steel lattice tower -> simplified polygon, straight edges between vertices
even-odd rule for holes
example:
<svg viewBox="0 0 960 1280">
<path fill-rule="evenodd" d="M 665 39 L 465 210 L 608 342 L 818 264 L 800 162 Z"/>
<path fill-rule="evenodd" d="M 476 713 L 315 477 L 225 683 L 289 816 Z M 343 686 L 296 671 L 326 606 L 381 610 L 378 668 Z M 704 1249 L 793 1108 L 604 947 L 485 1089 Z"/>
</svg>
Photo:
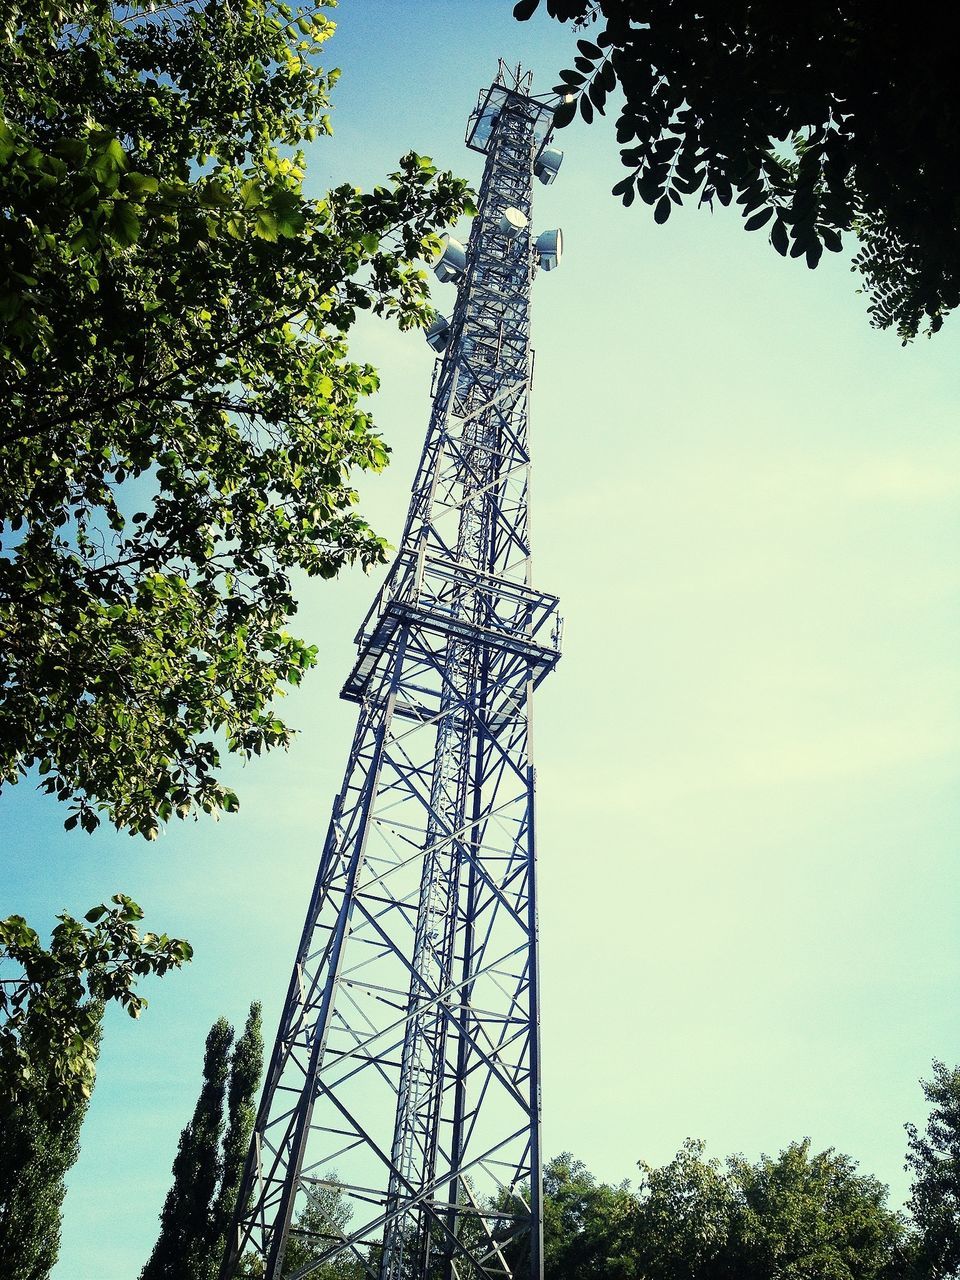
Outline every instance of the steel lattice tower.
<svg viewBox="0 0 960 1280">
<path fill-rule="evenodd" d="M 508 75 L 502 65 L 471 119 L 466 143 L 487 157 L 468 247 L 449 240 L 437 274 L 459 282 L 455 312 L 430 330 L 430 344 L 444 352 L 399 554 L 357 637 L 359 655 L 342 693 L 361 708 L 343 786 L 336 799 L 263 1092 L 223 1271 L 230 1275 L 242 1254 L 259 1259 L 267 1280 L 307 1276 L 327 1261 L 346 1258 L 373 1280 L 509 1280 L 542 1277 L 538 991 L 533 772 L 530 749 L 530 694 L 560 656 L 557 599 L 532 588 L 528 515 L 530 457 L 527 430 L 532 355 L 529 342 L 530 285 L 538 265 L 556 265 L 560 233 L 529 234 L 534 174 L 550 182 L 561 154 L 548 147 L 554 109 L 530 95 L 530 76 Z"/>
</svg>

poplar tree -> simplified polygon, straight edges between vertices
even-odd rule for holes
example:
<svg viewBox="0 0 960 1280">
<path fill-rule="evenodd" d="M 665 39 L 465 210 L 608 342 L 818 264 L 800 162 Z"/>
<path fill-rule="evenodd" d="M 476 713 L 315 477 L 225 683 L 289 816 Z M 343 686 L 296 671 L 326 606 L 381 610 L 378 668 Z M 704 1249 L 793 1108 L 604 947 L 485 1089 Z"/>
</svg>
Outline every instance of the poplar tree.
<svg viewBox="0 0 960 1280">
<path fill-rule="evenodd" d="M 54 1116 L 40 1105 L 37 1097 L 21 1095 L 16 1104 L 8 1098 L 0 1101 L 0 1274 L 7 1280 L 46 1280 L 59 1256 L 62 1205 L 65 1194 L 64 1178 L 78 1157 L 80 1132 L 90 1099 L 78 1090 L 64 1095 Z M 89 1039 L 85 1051 L 92 1071 L 99 1048 L 103 1004 L 90 1002 L 83 1011 Z"/>
<path fill-rule="evenodd" d="M 212 1213 L 211 1247 L 203 1269 L 198 1276 L 198 1280 L 216 1280 L 226 1243 L 226 1239 L 236 1205 L 240 1182 L 255 1118 L 255 1101 L 263 1066 L 263 1043 L 261 1031 L 261 1005 L 255 1001 L 250 1007 L 243 1033 L 237 1043 L 232 1055 L 227 1100 L 227 1123 L 222 1148 L 222 1175 Z"/>
<path fill-rule="evenodd" d="M 192 953 L 186 941 L 138 930 L 144 911 L 128 897 L 115 894 L 111 905 L 99 903 L 81 920 L 61 912 L 48 947 L 20 915 L 0 921 L 0 1275 L 5 1280 L 44 1280 L 57 1260 L 65 1176 L 79 1154 L 79 1135 L 94 1084 L 104 1008 L 112 1000 L 136 1018 L 148 1002 L 136 990 L 137 979 L 148 974 L 162 975 L 188 961 Z"/>
<path fill-rule="evenodd" d="M 221 1017 L 207 1034 L 202 1088 L 191 1120 L 183 1132 L 173 1167 L 173 1182 L 161 1214 L 161 1231 L 150 1258 L 141 1273 L 141 1280 L 217 1280 L 235 1207 L 255 1115 L 255 1100 L 263 1064 L 260 1003 L 253 1002 L 242 1034 L 230 1053 L 235 1029 Z"/>
<path fill-rule="evenodd" d="M 211 1209 L 222 1167 L 220 1139 L 223 1128 L 223 1107 L 229 1073 L 229 1052 L 234 1036 L 233 1027 L 223 1018 L 219 1018 L 207 1035 L 203 1068 L 203 1083 L 191 1121 L 182 1132 L 173 1166 L 173 1182 L 161 1212 L 161 1231 L 150 1258 L 141 1273 L 141 1280 L 195 1280 L 208 1257 L 211 1247 Z"/>
</svg>

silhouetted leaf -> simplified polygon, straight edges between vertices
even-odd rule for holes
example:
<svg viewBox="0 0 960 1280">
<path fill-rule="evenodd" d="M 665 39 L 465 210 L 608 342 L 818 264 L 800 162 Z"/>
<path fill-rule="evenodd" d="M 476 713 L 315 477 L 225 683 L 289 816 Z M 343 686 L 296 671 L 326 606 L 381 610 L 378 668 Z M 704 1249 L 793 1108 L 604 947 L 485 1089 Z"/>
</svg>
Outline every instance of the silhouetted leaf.
<svg viewBox="0 0 960 1280">
<path fill-rule="evenodd" d="M 564 128 L 571 122 L 576 114 L 577 108 L 577 99 L 571 96 L 569 100 L 561 102 L 555 110 L 554 115 L 554 124 L 556 128 Z"/>
<path fill-rule="evenodd" d="M 751 231 L 761 228 L 774 216 L 774 210 L 772 207 L 771 206 L 759 213 L 755 214 L 746 220 L 744 225 L 746 230 Z"/>
<path fill-rule="evenodd" d="M 786 255 L 789 244 L 788 232 L 782 216 L 778 216 L 771 229 L 770 236 L 771 243 L 776 251 L 782 256 Z"/>
<path fill-rule="evenodd" d="M 606 27 L 577 45 L 577 67 L 592 77 L 583 116 L 603 111 L 618 81 L 625 100 L 615 127 L 620 145 L 636 141 L 655 171 L 649 183 L 640 181 L 633 188 L 649 204 L 661 199 L 665 188 L 685 196 L 705 185 L 700 204 L 738 202 L 748 229 L 771 225 L 768 207 L 778 211 L 771 240 L 779 254 L 809 255 L 813 244 L 835 253 L 856 216 L 860 249 L 853 262 L 867 283 L 873 324 L 894 323 L 910 336 L 924 317 L 932 323 L 960 293 L 960 267 L 955 249 L 960 237 L 956 203 L 948 196 L 960 165 L 960 120 L 944 28 L 935 23 L 919 26 L 908 8 L 894 9 L 882 24 L 869 18 L 859 0 L 838 0 L 831 13 L 843 39 L 829 39 L 806 10 L 767 6 L 668 4 L 638 7 L 630 0 L 548 0 L 547 11 L 555 20 L 587 23 L 598 18 Z M 675 136 L 681 138 L 684 161 L 666 176 L 655 168 Z"/>
</svg>

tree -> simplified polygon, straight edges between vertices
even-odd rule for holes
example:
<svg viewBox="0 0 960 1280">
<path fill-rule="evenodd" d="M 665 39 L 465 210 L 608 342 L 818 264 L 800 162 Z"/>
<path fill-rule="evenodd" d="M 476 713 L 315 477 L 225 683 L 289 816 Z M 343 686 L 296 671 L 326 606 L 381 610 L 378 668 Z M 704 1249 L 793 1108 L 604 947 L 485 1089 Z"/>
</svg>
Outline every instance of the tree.
<svg viewBox="0 0 960 1280">
<path fill-rule="evenodd" d="M 206 1040 L 201 1090 L 191 1120 L 182 1132 L 173 1166 L 173 1182 L 161 1212 L 161 1231 L 150 1258 L 141 1273 L 141 1280 L 217 1280 L 236 1203 L 255 1114 L 255 1099 L 263 1067 L 263 1048 L 260 1004 L 255 1002 L 250 1006 L 243 1033 L 233 1048 L 234 1028 L 222 1017 L 212 1027 Z"/>
<path fill-rule="evenodd" d="M 659 1168 L 640 1161 L 641 1179 L 636 1198 L 636 1207 L 622 1252 L 631 1262 L 624 1275 L 638 1274 L 664 1280 L 717 1280 L 728 1275 L 731 1222 L 736 1194 L 728 1176 L 717 1160 L 705 1159 L 703 1142 L 687 1139 L 673 1160 Z"/>
<path fill-rule="evenodd" d="M 103 1006 L 114 1000 L 136 1019 L 148 1003 L 135 989 L 137 978 L 150 974 L 161 975 L 192 959 L 190 943 L 161 934 L 139 933 L 136 923 L 144 917 L 141 907 L 123 894 L 113 896 L 113 908 L 100 903 L 85 915 L 85 924 L 62 912 L 53 931 L 49 949 L 44 949 L 36 932 L 18 915 L 0 921 L 0 962 L 12 962 L 18 972 L 0 980 L 0 1105 L 12 1107 L 28 1099 L 54 1114 L 62 1099 L 88 1099 L 93 1086 Z"/>
<path fill-rule="evenodd" d="M 93 1086 L 105 1004 L 115 1000 L 137 1018 L 147 1002 L 134 990 L 138 977 L 164 973 L 185 963 L 192 953 L 188 943 L 162 935 L 138 933 L 137 924 L 144 914 L 137 904 L 117 894 L 112 907 L 101 904 L 88 911 L 85 924 L 63 912 L 46 949 L 22 916 L 0 921 L 0 1112 L 0 1273 L 11 1280 L 44 1280 L 57 1259 L 65 1175 L 78 1157 L 79 1133 Z"/>
<path fill-rule="evenodd" d="M 886 1207 L 887 1188 L 873 1177 L 857 1174 L 855 1161 L 832 1150 L 811 1154 L 809 1138 L 789 1145 L 776 1159 L 764 1156 L 754 1165 L 737 1156 L 727 1161 L 735 1198 L 729 1241 L 730 1275 L 747 1280 L 799 1280 L 808 1276 L 821 1280 L 881 1280 L 890 1275 L 904 1232 L 903 1221 Z"/>
<path fill-rule="evenodd" d="M 255 1001 L 250 1007 L 244 1030 L 232 1053 L 227 1099 L 227 1122 L 222 1147 L 222 1167 L 220 1183 L 212 1211 L 212 1243 L 202 1275 L 208 1280 L 217 1280 L 236 1204 L 245 1161 L 255 1118 L 255 1102 L 263 1066 L 263 1044 L 261 1028 L 261 1005 Z"/>
<path fill-rule="evenodd" d="M 223 1166 L 219 1148 L 223 1124 L 223 1106 L 229 1075 L 229 1052 L 235 1032 L 225 1018 L 216 1021 L 206 1038 L 202 1086 L 191 1120 L 182 1132 L 173 1166 L 173 1182 L 160 1215 L 161 1231 L 150 1258 L 141 1272 L 141 1280 L 199 1280 L 213 1242 L 212 1205 Z"/>
<path fill-rule="evenodd" d="M 616 1260 L 619 1255 L 624 1213 L 632 1210 L 633 1198 L 624 1186 L 612 1187 L 597 1181 L 584 1164 L 569 1153 L 564 1153 L 547 1163 L 544 1169 L 543 1199 L 544 1266 L 546 1280 L 561 1280 L 569 1276 L 581 1276 L 586 1280 L 602 1276 L 617 1277 Z"/>
<path fill-rule="evenodd" d="M 334 1180 L 314 1186 L 307 1194 L 303 1206 L 297 1214 L 288 1237 L 283 1264 L 284 1273 L 293 1275 L 301 1268 L 307 1266 L 335 1239 L 344 1233 L 352 1215 L 352 1209 L 345 1200 L 340 1187 Z M 345 1253 L 318 1266 L 310 1274 L 311 1280 L 366 1280 L 370 1272 L 359 1257 Z M 264 1273 L 263 1258 L 250 1252 L 241 1257 L 236 1274 L 242 1280 L 260 1280 Z M 375 1248 L 366 1260 L 376 1271 Z"/>
<path fill-rule="evenodd" d="M 339 1186 L 331 1181 L 321 1185 L 316 1185 L 307 1196 L 305 1204 L 298 1214 L 290 1233 L 284 1258 L 284 1270 L 291 1274 L 310 1263 L 336 1239 L 344 1234 L 352 1215 L 351 1206 L 347 1203 Z M 311 1274 L 311 1280 L 363 1280 L 367 1273 L 360 1258 L 345 1253 L 319 1266 Z"/>
<path fill-rule="evenodd" d="M 914 1174 L 909 1206 L 917 1230 L 916 1249 L 916 1276 L 931 1280 L 960 1275 L 960 1066 L 949 1070 L 941 1061 L 934 1061 L 932 1080 L 921 1081 L 924 1097 L 932 1108 L 923 1135 L 911 1124 L 907 1124 L 908 1148 L 905 1167 Z"/>
<path fill-rule="evenodd" d="M 55 1117 L 33 1097 L 21 1098 L 17 1105 L 0 1104 L 0 1273 L 9 1280 L 45 1280 L 58 1259 L 65 1176 L 79 1155 L 79 1136 L 89 1099 L 80 1094 L 65 1099 Z M 93 1055 L 99 1043 L 100 1021 L 91 1034 Z"/>
<path fill-rule="evenodd" d="M 334 26 L 317 5 L 268 0 L 111 3 L 107 0 L 13 0 L 0 16 L 0 530 L 0 781 L 11 785 L 36 765 L 44 789 L 72 805 L 66 825 L 94 829 L 101 815 L 151 839 L 170 816 L 237 808 L 236 795 L 217 779 L 221 746 L 247 757 L 290 741 L 272 702 L 315 662 L 315 648 L 285 629 L 295 610 L 292 571 L 328 577 L 353 560 L 367 567 L 384 559 L 386 545 L 354 510 L 353 473 L 383 467 L 388 453 L 360 401 L 377 386 L 375 370 L 349 361 L 344 339 L 360 308 L 394 316 L 402 328 L 422 324 L 430 313 L 425 273 L 416 263 L 437 249 L 436 231 L 470 207 L 466 185 L 412 153 L 370 194 L 345 184 L 318 200 L 305 195 L 303 144 L 329 131 L 329 91 L 338 75 L 315 62 Z"/>
<path fill-rule="evenodd" d="M 831 1151 L 811 1155 L 809 1140 L 792 1144 L 775 1159 L 762 1157 L 755 1165 L 738 1156 L 728 1159 L 726 1167 L 705 1157 L 703 1143 L 689 1139 L 673 1159 L 659 1168 L 641 1161 L 638 1189 L 599 1183 L 580 1162 L 566 1154 L 546 1166 L 544 1180 L 545 1273 L 547 1280 L 892 1280 L 901 1259 L 902 1220 L 886 1208 L 886 1188 L 872 1178 L 857 1174 L 853 1161 Z"/>
<path fill-rule="evenodd" d="M 615 129 L 627 175 L 612 189 L 627 206 L 639 195 L 662 224 L 685 198 L 696 197 L 700 205 L 737 203 L 748 231 L 766 227 L 773 248 L 816 267 L 824 249 L 840 251 L 842 232 L 854 231 L 860 243 L 854 265 L 863 278 L 872 323 L 881 328 L 895 326 L 904 342 L 915 337 L 924 321 L 932 334 L 960 301 L 960 268 L 955 249 L 960 233 L 960 211 L 953 195 L 960 154 L 960 113 L 954 81 L 955 18 L 944 6 L 920 24 L 907 6 L 858 0 L 816 0 L 801 7 L 733 2 L 698 5 L 687 0 L 546 0 L 547 13 L 559 20 L 598 25 L 591 39 L 580 39 L 573 69 L 562 71 L 557 125 L 567 125 L 578 111 L 588 124 L 605 111 L 609 96 L 618 85 L 624 94 Z M 521 20 L 531 17 L 540 0 L 520 0 L 513 11 Z"/>
</svg>

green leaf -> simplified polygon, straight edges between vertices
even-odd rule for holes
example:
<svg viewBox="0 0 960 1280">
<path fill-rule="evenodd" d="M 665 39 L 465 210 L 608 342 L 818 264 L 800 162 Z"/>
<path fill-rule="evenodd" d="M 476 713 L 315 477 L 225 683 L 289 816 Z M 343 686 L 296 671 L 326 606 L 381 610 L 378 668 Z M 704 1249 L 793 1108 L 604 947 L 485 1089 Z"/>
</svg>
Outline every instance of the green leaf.
<svg viewBox="0 0 960 1280">
<path fill-rule="evenodd" d="M 124 182 L 125 187 L 137 196 L 141 196 L 156 193 L 159 187 L 159 181 L 154 177 L 136 172 L 131 172 L 126 175 Z"/>
<path fill-rule="evenodd" d="M 261 239 L 271 242 L 277 242 L 279 229 L 278 221 L 274 214 L 265 209 L 259 209 L 256 216 L 255 233 Z"/>
<path fill-rule="evenodd" d="M 53 153 L 68 161 L 75 167 L 79 168 L 87 161 L 89 154 L 89 146 L 81 139 L 64 138 L 59 140 L 52 145 L 51 149 Z"/>
<path fill-rule="evenodd" d="M 116 242 L 125 247 L 132 246 L 139 237 L 141 224 L 139 218 L 131 205 L 125 201 L 118 200 L 115 204 L 109 227 L 111 236 Z"/>
</svg>

